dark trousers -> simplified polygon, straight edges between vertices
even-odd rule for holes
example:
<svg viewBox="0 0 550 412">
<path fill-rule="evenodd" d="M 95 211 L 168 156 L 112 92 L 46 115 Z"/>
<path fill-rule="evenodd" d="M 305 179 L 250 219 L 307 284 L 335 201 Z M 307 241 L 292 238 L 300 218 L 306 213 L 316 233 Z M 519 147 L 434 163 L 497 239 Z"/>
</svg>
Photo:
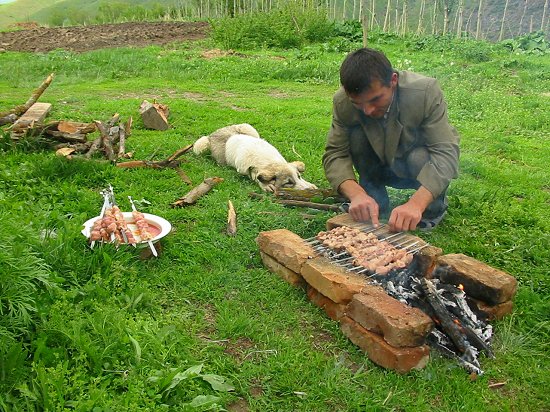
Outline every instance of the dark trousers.
<svg viewBox="0 0 550 412">
<path fill-rule="evenodd" d="M 395 159 L 391 168 L 382 163 L 372 148 L 362 128 L 358 127 L 350 135 L 350 151 L 354 166 L 359 175 L 359 184 L 364 188 L 368 195 L 375 199 L 379 206 L 380 215 L 387 215 L 390 211 L 390 204 L 387 187 L 399 189 L 418 189 L 421 185 L 416 178 L 422 168 L 430 159 L 428 150 L 424 147 L 419 147 L 411 150 L 405 158 Z M 448 208 L 447 187 L 439 196 L 433 200 L 423 213 L 423 218 L 431 219 L 441 215 Z"/>
</svg>

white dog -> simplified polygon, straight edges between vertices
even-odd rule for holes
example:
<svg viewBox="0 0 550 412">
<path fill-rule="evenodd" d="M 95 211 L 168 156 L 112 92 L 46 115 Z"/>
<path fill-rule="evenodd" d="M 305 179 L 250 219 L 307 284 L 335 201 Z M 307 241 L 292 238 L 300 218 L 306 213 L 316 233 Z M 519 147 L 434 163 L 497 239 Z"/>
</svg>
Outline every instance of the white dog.
<svg viewBox="0 0 550 412">
<path fill-rule="evenodd" d="M 247 175 L 254 181 L 258 183 L 262 190 L 269 192 L 274 192 L 281 188 L 293 188 L 301 190 L 318 188 L 314 185 L 302 179 L 300 173 L 306 169 L 304 163 L 299 161 L 287 162 L 275 147 L 260 137 L 257 131 L 250 125 L 245 123 L 222 128 L 207 136 L 200 137 L 194 144 L 193 150 L 196 155 L 209 151 L 219 165 L 228 165 L 236 169 L 240 174 Z"/>
</svg>

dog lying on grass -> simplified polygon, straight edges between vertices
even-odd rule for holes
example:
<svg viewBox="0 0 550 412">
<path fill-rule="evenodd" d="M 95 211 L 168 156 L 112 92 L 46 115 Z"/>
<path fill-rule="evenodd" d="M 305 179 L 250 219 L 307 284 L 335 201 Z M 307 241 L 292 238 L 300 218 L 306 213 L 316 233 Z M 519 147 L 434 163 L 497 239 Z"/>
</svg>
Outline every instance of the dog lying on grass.
<svg viewBox="0 0 550 412">
<path fill-rule="evenodd" d="M 208 136 L 203 136 L 194 143 L 193 150 L 195 154 L 201 154 L 209 151 L 218 164 L 231 166 L 236 169 L 238 173 L 249 176 L 253 181 L 257 182 L 262 190 L 272 192 L 282 188 L 293 188 L 301 190 L 318 188 L 302 178 L 300 174 L 306 169 L 304 163 L 299 161 L 287 162 L 275 147 L 260 137 L 258 133 L 251 125 L 245 123 L 225 127 L 217 130 Z"/>
</svg>

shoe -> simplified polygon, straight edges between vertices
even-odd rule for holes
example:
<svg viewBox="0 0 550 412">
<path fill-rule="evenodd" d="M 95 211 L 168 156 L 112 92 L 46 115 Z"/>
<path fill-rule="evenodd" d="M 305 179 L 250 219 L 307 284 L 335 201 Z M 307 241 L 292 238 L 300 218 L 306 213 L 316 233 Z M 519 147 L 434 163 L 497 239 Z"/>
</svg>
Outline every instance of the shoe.
<svg viewBox="0 0 550 412">
<path fill-rule="evenodd" d="M 428 232 L 432 230 L 443 220 L 447 213 L 445 210 L 442 214 L 434 218 L 425 218 L 421 219 L 421 220 L 417 226 L 417 229 L 421 231 Z"/>
</svg>

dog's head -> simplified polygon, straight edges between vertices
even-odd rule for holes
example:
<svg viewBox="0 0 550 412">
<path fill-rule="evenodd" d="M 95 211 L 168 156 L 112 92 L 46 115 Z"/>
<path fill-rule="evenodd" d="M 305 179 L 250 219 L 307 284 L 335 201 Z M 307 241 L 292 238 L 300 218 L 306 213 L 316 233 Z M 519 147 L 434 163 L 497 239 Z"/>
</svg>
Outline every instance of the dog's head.
<svg viewBox="0 0 550 412">
<path fill-rule="evenodd" d="M 305 171 L 305 166 L 303 162 L 295 161 L 296 162 L 272 164 L 264 168 L 250 167 L 249 172 L 251 179 L 257 181 L 260 186 L 264 191 L 273 192 L 279 189 L 286 188 L 292 188 L 300 190 L 311 189 L 316 189 L 317 187 L 311 183 L 305 180 L 301 176 L 301 172 Z"/>
</svg>

